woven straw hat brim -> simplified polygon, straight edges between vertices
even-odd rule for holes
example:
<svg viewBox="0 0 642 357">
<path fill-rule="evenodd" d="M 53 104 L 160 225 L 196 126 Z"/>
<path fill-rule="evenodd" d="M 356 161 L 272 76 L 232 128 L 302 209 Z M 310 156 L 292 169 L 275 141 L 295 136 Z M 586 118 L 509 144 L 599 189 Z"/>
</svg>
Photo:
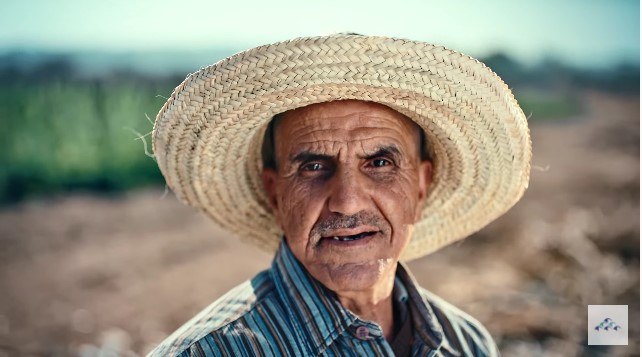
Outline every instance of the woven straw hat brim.
<svg viewBox="0 0 642 357">
<path fill-rule="evenodd" d="M 157 116 L 153 132 L 153 147 L 158 164 L 169 186 L 181 200 L 202 210 L 227 231 L 264 249 L 274 252 L 282 235 L 272 215 L 260 180 L 261 164 L 260 150 L 267 123 L 278 113 L 316 103 L 335 100 L 354 99 L 381 103 L 411 118 L 425 130 L 434 165 L 434 176 L 420 222 L 416 224 L 412 239 L 402 256 L 403 261 L 423 256 L 479 230 L 504 213 L 519 200 L 528 185 L 531 156 L 531 144 L 526 118 L 506 84 L 493 72 L 477 60 L 446 48 L 425 43 L 391 38 L 341 35 L 297 39 L 254 48 L 232 56 L 192 74 L 176 88 Z"/>
</svg>

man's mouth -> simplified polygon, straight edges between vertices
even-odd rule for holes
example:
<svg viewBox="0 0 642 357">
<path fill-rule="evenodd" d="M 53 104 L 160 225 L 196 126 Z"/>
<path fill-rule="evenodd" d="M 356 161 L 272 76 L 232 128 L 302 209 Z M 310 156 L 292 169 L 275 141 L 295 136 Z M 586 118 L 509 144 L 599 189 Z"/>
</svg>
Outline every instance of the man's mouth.
<svg viewBox="0 0 642 357">
<path fill-rule="evenodd" d="M 367 231 L 369 232 L 364 232 L 352 235 L 344 235 L 340 236 L 340 235 L 328 237 L 326 237 L 326 239 L 330 239 L 334 241 L 342 241 L 340 242 L 354 241 L 362 239 L 376 234 L 378 232 L 372 231 Z"/>
</svg>

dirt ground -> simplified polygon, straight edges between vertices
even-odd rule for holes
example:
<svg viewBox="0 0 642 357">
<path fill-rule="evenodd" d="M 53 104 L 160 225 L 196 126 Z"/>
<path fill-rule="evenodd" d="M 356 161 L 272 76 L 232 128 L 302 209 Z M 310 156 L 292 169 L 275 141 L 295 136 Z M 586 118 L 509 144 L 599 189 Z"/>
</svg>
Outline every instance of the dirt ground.
<svg viewBox="0 0 642 357">
<path fill-rule="evenodd" d="M 639 97 L 618 97 L 590 92 L 584 98 L 585 115 L 558 122 L 535 122 L 531 124 L 534 153 L 532 177 L 529 192 L 510 212 L 474 236 L 409 264 L 420 284 L 469 312 L 487 326 L 505 356 L 639 356 L 639 173 Z M 171 193 L 164 196 L 162 188 L 127 193 L 117 197 L 104 197 L 86 194 L 32 201 L 0 209 L 0 356 L 138 356 L 144 354 L 195 313 L 234 286 L 268 267 L 272 256 L 225 235 L 205 217 L 179 203 Z M 589 304 L 629 305 L 629 345 L 609 349 L 587 346 L 587 308 Z"/>
</svg>

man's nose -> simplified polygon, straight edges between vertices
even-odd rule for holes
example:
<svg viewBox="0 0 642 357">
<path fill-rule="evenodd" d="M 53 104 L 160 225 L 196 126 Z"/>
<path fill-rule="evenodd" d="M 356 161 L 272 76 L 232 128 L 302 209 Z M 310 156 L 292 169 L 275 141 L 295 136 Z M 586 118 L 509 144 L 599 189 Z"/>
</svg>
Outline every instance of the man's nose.
<svg viewBox="0 0 642 357">
<path fill-rule="evenodd" d="M 335 173 L 330 182 L 330 195 L 328 199 L 328 207 L 331 212 L 336 213 L 340 213 L 344 215 L 350 215 L 355 214 L 366 209 L 368 205 L 369 200 L 367 192 L 367 180 L 356 170 L 339 168 Z"/>
</svg>

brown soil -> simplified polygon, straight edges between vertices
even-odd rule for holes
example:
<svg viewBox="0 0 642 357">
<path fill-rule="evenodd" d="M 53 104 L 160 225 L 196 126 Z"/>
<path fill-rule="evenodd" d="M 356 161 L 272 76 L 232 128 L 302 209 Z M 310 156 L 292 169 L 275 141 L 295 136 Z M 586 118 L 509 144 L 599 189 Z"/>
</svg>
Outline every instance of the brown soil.
<svg viewBox="0 0 642 357">
<path fill-rule="evenodd" d="M 639 348 L 639 97 L 625 98 L 593 93 L 585 95 L 586 114 L 556 123 L 536 122 L 531 125 L 535 159 L 529 191 L 514 209 L 478 234 L 410 264 L 420 284 L 471 313 L 487 326 L 506 356 L 634 355 Z M 0 356 L 94 356 L 110 351 L 123 356 L 137 356 L 146 352 L 195 313 L 235 285 L 268 267 L 272 257 L 248 245 L 229 238 L 206 218 L 159 190 L 143 190 L 116 197 L 80 195 L 28 202 L 0 210 Z M 629 346 L 590 350 L 586 345 L 588 304 L 629 304 Z"/>
</svg>

